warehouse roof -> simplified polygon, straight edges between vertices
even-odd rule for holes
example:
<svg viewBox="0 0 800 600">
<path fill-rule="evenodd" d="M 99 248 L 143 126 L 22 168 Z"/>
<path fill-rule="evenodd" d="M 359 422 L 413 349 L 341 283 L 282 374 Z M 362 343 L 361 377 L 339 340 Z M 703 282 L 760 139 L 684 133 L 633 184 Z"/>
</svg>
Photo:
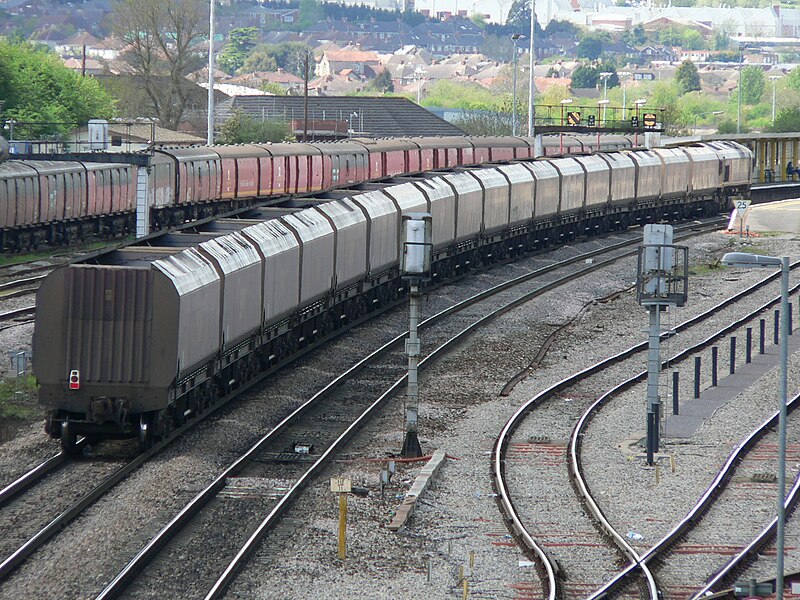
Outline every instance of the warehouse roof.
<svg viewBox="0 0 800 600">
<path fill-rule="evenodd" d="M 331 120 L 346 121 L 359 137 L 402 137 L 411 136 L 464 135 L 463 131 L 406 98 L 392 97 L 310 96 L 308 100 L 308 121 L 327 121 Z M 237 110 L 257 119 L 289 121 L 303 119 L 303 96 L 235 96 L 217 105 L 216 111 L 219 124 L 226 120 Z"/>
</svg>

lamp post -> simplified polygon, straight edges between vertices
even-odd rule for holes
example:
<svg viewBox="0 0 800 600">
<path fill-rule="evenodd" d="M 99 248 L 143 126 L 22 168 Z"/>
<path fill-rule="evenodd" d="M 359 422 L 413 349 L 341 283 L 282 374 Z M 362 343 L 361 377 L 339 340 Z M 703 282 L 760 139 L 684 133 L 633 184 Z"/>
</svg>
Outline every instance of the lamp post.
<svg viewBox="0 0 800 600">
<path fill-rule="evenodd" d="M 768 77 L 772 82 L 772 125 L 775 126 L 776 114 L 776 81 L 782 77 L 779 75 L 772 75 Z"/>
<path fill-rule="evenodd" d="M 208 89 L 207 108 L 208 112 L 207 121 L 207 144 L 210 146 L 214 144 L 214 44 L 215 0 L 210 0 L 209 35 L 208 66 Z"/>
<path fill-rule="evenodd" d="M 638 132 L 640 127 L 640 123 L 639 118 L 640 107 L 647 103 L 647 99 L 638 99 L 634 102 L 636 109 L 636 116 L 637 126 L 635 132 L 634 147 L 638 147 Z"/>
<path fill-rule="evenodd" d="M 622 81 L 623 99 L 622 116 L 622 120 L 625 121 L 626 119 L 626 85 L 627 79 L 631 76 L 631 72 L 623 71 L 618 72 L 618 78 Z"/>
<path fill-rule="evenodd" d="M 789 258 L 757 255 L 748 253 L 733 252 L 724 254 L 720 264 L 728 266 L 748 268 L 757 267 L 781 267 L 781 325 L 779 414 L 778 475 L 777 522 L 777 547 L 776 600 L 782 600 L 784 587 L 784 557 L 785 499 L 785 472 L 787 401 L 789 314 L 788 290 L 789 272 Z"/>
<path fill-rule="evenodd" d="M 600 149 L 600 109 L 602 106 L 602 125 L 605 129 L 606 125 L 606 107 L 609 103 L 609 100 L 605 99 L 603 100 L 598 100 L 597 129 L 597 151 L 601 150 Z"/>
<path fill-rule="evenodd" d="M 415 75 L 416 73 L 418 83 L 417 96 L 417 103 L 419 106 L 421 99 L 421 86 L 423 79 L 423 75 L 427 72 L 419 66 L 415 70 Z"/>
<path fill-rule="evenodd" d="M 9 142 L 13 142 L 14 128 L 15 123 L 16 125 L 16 121 L 13 119 L 8 119 L 4 125 L 4 129 L 9 131 Z"/>
<path fill-rule="evenodd" d="M 353 117 L 359 118 L 357 117 L 359 116 L 357 112 L 351 112 L 349 116 L 349 127 L 348 134 L 349 132 L 349 137 L 352 137 L 353 131 Z"/>
<path fill-rule="evenodd" d="M 739 49 L 740 55 L 739 66 L 738 89 L 737 114 L 737 134 L 741 134 L 741 120 L 742 90 L 742 78 L 743 56 L 743 52 L 745 45 L 740 45 Z"/>
<path fill-rule="evenodd" d="M 526 37 L 521 34 L 515 33 L 511 35 L 514 48 L 513 61 L 513 84 L 512 117 L 512 136 L 517 136 L 517 104 L 516 100 L 517 78 L 517 63 L 518 59 L 517 42 L 520 39 Z"/>
<path fill-rule="evenodd" d="M 695 118 L 693 130 L 696 136 L 698 121 L 699 117 L 707 115 L 719 115 L 724 113 L 724 111 L 720 110 L 715 110 L 717 111 L 712 111 L 700 113 L 696 115 L 695 114 Z"/>
<path fill-rule="evenodd" d="M 564 117 L 564 110 L 565 106 L 572 103 L 574 101 L 570 98 L 560 100 L 561 108 L 560 141 L 560 154 L 563 154 L 563 139 Z"/>
<path fill-rule="evenodd" d="M 528 135 L 535 139 L 535 128 L 534 124 L 535 116 L 534 72 L 535 60 L 535 41 L 534 39 L 536 16 L 535 8 L 536 4 L 535 0 L 531 0 L 530 40 L 529 53 L 529 88 L 528 117 Z M 534 149 L 536 145 L 534 141 Z"/>
</svg>

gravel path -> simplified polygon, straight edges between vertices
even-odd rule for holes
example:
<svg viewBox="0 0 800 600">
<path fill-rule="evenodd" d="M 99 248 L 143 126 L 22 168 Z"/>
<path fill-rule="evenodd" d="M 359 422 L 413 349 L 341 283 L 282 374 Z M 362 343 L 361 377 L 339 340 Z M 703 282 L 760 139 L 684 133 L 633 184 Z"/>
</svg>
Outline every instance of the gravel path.
<svg viewBox="0 0 800 600">
<path fill-rule="evenodd" d="M 489 476 L 489 453 L 498 430 L 521 402 L 575 369 L 643 339 L 646 315 L 630 292 L 606 304 L 590 306 L 554 344 L 542 364 L 507 397 L 498 396 L 504 384 L 529 363 L 552 328 L 579 314 L 586 302 L 628 286 L 635 277 L 635 260 L 628 260 L 576 283 L 569 292 L 536 301 L 499 319 L 422 376 L 421 441 L 426 452 L 442 447 L 451 455 L 406 529 L 395 535 L 384 528 L 421 465 L 401 465 L 382 496 L 377 482 L 383 459 L 398 452 L 402 441 L 402 398 L 390 404 L 382 416 L 351 441 L 349 455 L 328 468 L 330 476 L 346 475 L 370 491 L 368 498 L 349 498 L 347 561 L 336 560 L 338 500 L 329 490 L 327 476 L 314 483 L 230 589 L 229 597 L 282 598 L 317 598 L 322 590 L 327 598 L 450 598 L 463 592 L 459 571 L 466 575 L 470 598 L 541 597 L 538 575 L 508 533 L 497 507 Z M 199 426 L 137 472 L 60 535 L 6 583 L 0 585 L 0 597 L 83 598 L 95 594 L 166 521 L 258 435 L 342 369 L 344 355 L 359 355 L 406 327 L 406 312 L 400 309 L 336 341 Z M 677 459 L 678 469 L 655 485 L 653 473 L 616 446 L 644 424 L 642 393 L 630 392 L 631 409 L 609 409 L 606 438 L 591 436 L 587 443 L 597 445 L 585 470 L 611 477 L 615 485 L 596 491 L 608 515 L 620 513 L 620 527 L 641 532 L 646 546 L 697 498 L 729 449 L 722 450 L 740 437 L 721 416 L 740 421 L 745 407 L 718 412 L 695 442 Z M 720 297 L 764 276 L 764 272 L 739 272 L 721 277 L 719 271 L 702 272 L 691 279 L 689 304 L 672 318 L 676 323 L 716 302 Z M 0 476 L 24 470 L 18 465 L 46 458 L 53 449 L 37 423 L 13 441 L 0 445 Z M 531 258 L 432 293 L 424 302 L 425 315 L 453 299 L 473 294 L 479 285 L 574 252 L 563 248 L 547 258 Z M 713 233 L 689 242 L 692 264 L 705 265 L 739 242 Z M 795 253 L 792 241 L 764 237 L 749 244 L 768 254 Z M 0 348 L 29 344 L 31 325 L 0 332 Z M 527 482 L 529 496 L 542 497 L 558 507 L 557 497 L 542 481 Z M 230 510 L 219 513 L 219 519 L 236 515 L 235 498 L 229 498 Z M 774 406 L 775 395 L 763 387 L 764 406 Z M 798 546 L 789 523 L 787 545 Z M 569 595 L 584 596 L 586 590 L 574 588 Z M 800 564 L 793 554 L 786 566 Z M 548 532 L 548 523 L 538 523 L 542 532 Z"/>
</svg>

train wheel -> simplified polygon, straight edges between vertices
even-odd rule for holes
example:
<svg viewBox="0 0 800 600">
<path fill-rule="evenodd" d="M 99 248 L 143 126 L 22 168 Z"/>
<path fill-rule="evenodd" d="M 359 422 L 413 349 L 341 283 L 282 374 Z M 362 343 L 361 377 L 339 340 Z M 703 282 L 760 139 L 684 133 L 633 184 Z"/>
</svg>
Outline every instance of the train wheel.
<svg viewBox="0 0 800 600">
<path fill-rule="evenodd" d="M 76 450 L 77 435 L 74 430 L 74 426 L 68 421 L 63 421 L 61 428 L 61 447 L 64 453 L 69 454 L 74 454 Z"/>
</svg>

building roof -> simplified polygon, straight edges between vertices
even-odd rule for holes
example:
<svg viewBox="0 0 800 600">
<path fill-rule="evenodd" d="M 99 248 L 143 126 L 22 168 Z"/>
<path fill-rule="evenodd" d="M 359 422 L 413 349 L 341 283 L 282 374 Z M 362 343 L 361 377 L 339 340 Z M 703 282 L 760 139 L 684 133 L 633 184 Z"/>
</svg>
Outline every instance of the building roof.
<svg viewBox="0 0 800 600">
<path fill-rule="evenodd" d="M 308 98 L 308 120 L 333 120 L 348 121 L 353 113 L 357 113 L 359 135 L 371 137 L 392 137 L 446 135 L 464 135 L 463 131 L 405 98 L 389 97 L 312 96 Z M 239 110 L 254 117 L 288 121 L 303 118 L 303 96 L 237 96 L 217 105 L 217 116 L 221 122 L 228 118 L 234 110 Z"/>
<path fill-rule="evenodd" d="M 79 31 L 65 39 L 62 43 L 62 45 L 69 46 L 80 46 L 84 45 L 89 46 L 96 46 L 100 41 L 96 37 L 84 31 Z"/>
<path fill-rule="evenodd" d="M 325 51 L 325 57 L 331 62 L 380 62 L 377 53 L 370 51 L 346 50 L 348 49 L 339 51 L 329 50 Z"/>
</svg>

